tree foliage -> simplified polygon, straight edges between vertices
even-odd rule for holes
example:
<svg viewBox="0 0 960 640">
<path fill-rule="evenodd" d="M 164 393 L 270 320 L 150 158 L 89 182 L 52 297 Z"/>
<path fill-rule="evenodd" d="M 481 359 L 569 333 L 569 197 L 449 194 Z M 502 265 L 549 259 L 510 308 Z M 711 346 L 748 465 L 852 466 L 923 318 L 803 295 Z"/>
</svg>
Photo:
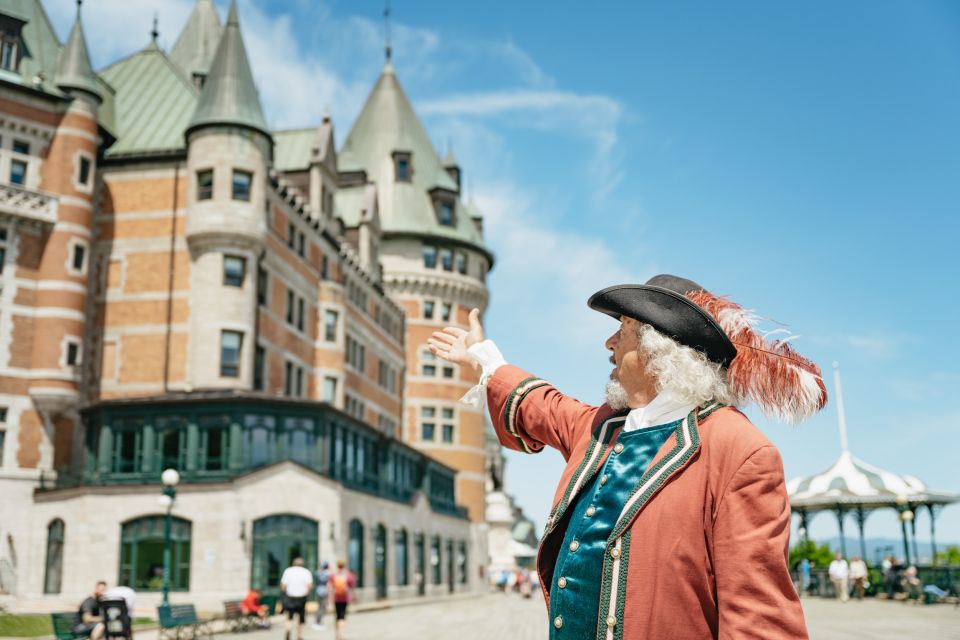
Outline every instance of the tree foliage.
<svg viewBox="0 0 960 640">
<path fill-rule="evenodd" d="M 827 544 L 818 544 L 813 540 L 801 540 L 790 549 L 789 560 L 789 566 L 793 567 L 804 558 L 808 559 L 812 563 L 816 566 L 823 567 L 828 566 L 833 559 L 834 553 Z"/>
<path fill-rule="evenodd" d="M 950 545 L 945 550 L 937 553 L 937 557 L 939 564 L 960 565 L 960 547 L 954 545 Z"/>
</svg>

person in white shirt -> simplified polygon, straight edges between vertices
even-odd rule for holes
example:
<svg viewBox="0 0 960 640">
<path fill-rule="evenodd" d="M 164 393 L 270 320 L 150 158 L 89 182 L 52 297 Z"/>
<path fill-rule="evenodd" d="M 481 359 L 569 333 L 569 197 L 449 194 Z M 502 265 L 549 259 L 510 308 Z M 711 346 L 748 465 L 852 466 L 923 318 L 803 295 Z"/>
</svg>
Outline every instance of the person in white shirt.
<svg viewBox="0 0 960 640">
<path fill-rule="evenodd" d="M 854 556 L 851 561 L 849 569 L 849 577 L 856 595 L 857 599 L 863 599 L 865 591 L 868 585 L 868 568 L 864 561 L 858 556 Z"/>
<path fill-rule="evenodd" d="M 283 594 L 283 608 L 287 615 L 285 640 L 290 640 L 291 631 L 294 615 L 298 615 L 298 621 L 296 639 L 302 640 L 306 601 L 312 589 L 313 583 L 313 577 L 311 572 L 305 568 L 303 558 L 297 557 L 292 560 L 292 565 L 285 569 L 281 577 L 281 583 L 280 587 Z"/>
<path fill-rule="evenodd" d="M 850 571 L 847 563 L 840 552 L 837 552 L 834 559 L 829 566 L 829 577 L 833 585 L 838 598 L 845 603 L 849 598 L 849 584 Z"/>
</svg>

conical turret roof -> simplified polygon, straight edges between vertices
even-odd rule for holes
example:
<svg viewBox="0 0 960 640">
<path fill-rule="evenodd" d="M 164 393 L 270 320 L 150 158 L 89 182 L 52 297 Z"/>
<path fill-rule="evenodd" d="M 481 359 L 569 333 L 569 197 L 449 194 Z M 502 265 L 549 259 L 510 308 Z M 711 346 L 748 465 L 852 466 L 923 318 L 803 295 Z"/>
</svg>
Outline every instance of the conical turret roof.
<svg viewBox="0 0 960 640">
<path fill-rule="evenodd" d="M 83 30 L 80 12 L 81 3 L 78 2 L 76 19 L 72 29 L 59 57 L 55 83 L 63 90 L 71 89 L 84 91 L 102 99 L 102 95 L 92 66 Z"/>
<path fill-rule="evenodd" d="M 218 45 L 223 32 L 223 26 L 212 0 L 197 0 L 188 20 L 169 53 L 170 59 L 176 64 L 190 77 L 196 74 L 206 75 L 209 71 Z"/>
<path fill-rule="evenodd" d="M 260 131 L 269 136 L 269 131 L 259 98 L 241 33 L 237 13 L 236 0 L 232 0 L 226 25 L 215 54 L 195 112 L 188 128 L 190 130 L 207 125 L 224 124 L 248 127 Z"/>
<path fill-rule="evenodd" d="M 449 174 L 415 112 L 396 75 L 391 62 L 387 61 L 357 120 L 354 124 L 338 156 L 340 171 L 364 170 L 381 191 L 380 210 L 383 233 L 412 234 L 447 238 L 470 244 L 487 253 L 482 236 L 470 216 L 464 214 L 462 205 L 457 198 L 456 226 L 439 225 L 431 194 L 437 188 L 456 194 L 460 189 Z M 395 181 L 395 152 L 409 152 L 412 168 L 410 182 Z"/>
</svg>

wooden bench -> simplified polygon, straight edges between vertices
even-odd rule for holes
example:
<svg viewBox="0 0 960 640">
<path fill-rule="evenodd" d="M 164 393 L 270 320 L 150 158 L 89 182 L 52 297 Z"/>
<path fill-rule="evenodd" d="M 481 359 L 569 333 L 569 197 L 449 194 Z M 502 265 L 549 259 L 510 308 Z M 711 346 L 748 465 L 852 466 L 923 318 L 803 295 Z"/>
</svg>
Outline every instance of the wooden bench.
<svg viewBox="0 0 960 640">
<path fill-rule="evenodd" d="M 194 605 L 190 604 L 178 604 L 176 605 L 162 605 L 157 607 L 160 626 L 159 640 L 192 640 L 204 635 L 212 637 L 213 633 L 208 621 L 199 620 Z"/>
<path fill-rule="evenodd" d="M 244 614 L 239 600 L 229 600 L 223 602 L 224 608 L 224 621 L 229 631 L 236 632 L 249 630 L 253 625 L 254 617 Z"/>
<path fill-rule="evenodd" d="M 51 618 L 54 634 L 57 640 L 73 640 L 76 638 L 85 636 L 77 636 L 73 630 L 76 623 L 77 616 L 76 612 L 58 612 L 56 613 L 51 613 Z"/>
</svg>

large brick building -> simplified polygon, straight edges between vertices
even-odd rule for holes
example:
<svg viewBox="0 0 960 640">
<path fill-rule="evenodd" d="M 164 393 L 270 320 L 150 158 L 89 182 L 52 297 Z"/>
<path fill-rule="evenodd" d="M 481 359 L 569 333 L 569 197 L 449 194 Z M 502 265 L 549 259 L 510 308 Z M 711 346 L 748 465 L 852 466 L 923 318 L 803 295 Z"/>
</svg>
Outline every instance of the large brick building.
<svg viewBox="0 0 960 640">
<path fill-rule="evenodd" d="M 486 275 L 494 259 L 483 243 L 481 215 L 461 198 L 461 171 L 453 157 L 439 159 L 388 62 L 339 153 L 329 117 L 308 130 L 272 131 L 267 125 L 247 58 L 235 2 L 223 24 L 210 0 L 199 0 L 169 54 L 153 39 L 143 48 L 95 73 L 91 65 L 79 12 L 66 44 L 59 43 L 39 0 L 0 0 L 0 511 L 0 590 L 28 603 L 78 598 L 99 577 L 151 593 L 159 588 L 162 508 L 158 503 L 161 471 L 176 467 L 182 477 L 175 506 L 172 588 L 209 607 L 251 584 L 271 589 L 293 553 L 313 562 L 345 557 L 362 578 L 361 597 L 401 597 L 466 590 L 481 586 L 487 551 L 484 515 L 486 454 L 482 414 L 455 402 L 475 381 L 472 373 L 431 359 L 425 337 L 438 326 L 465 322 L 470 307 L 487 307 Z"/>
</svg>

